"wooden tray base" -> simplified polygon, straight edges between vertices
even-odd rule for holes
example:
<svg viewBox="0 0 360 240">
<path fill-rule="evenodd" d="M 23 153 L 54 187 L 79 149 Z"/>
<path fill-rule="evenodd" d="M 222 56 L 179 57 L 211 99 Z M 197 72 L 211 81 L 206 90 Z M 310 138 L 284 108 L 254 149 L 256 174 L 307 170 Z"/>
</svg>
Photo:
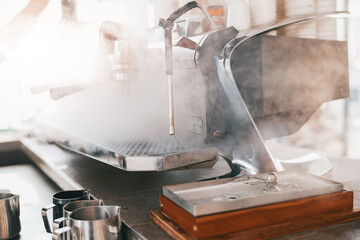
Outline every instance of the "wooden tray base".
<svg viewBox="0 0 360 240">
<path fill-rule="evenodd" d="M 170 236 L 174 239 L 190 240 L 197 239 L 235 239 L 239 240 L 246 239 L 267 239 L 303 231 L 315 229 L 326 226 L 351 221 L 360 219 L 360 209 L 353 209 L 352 206 L 353 191 L 345 191 L 341 193 L 332 194 L 310 198 L 259 207 L 232 212 L 200 217 L 195 218 L 191 215 L 162 195 L 161 200 L 162 209 L 150 211 L 149 216 L 154 222 Z M 223 229 L 227 220 L 232 220 L 238 223 L 238 230 L 220 234 L 216 230 L 216 223 Z M 341 210 L 338 207 L 329 207 L 333 210 L 329 212 L 320 212 L 317 210 L 326 203 L 339 206 L 343 205 L 345 208 Z M 302 216 L 297 213 L 296 216 L 287 213 L 293 211 L 301 212 Z M 313 210 L 314 214 L 308 214 L 312 212 Z M 260 215 L 263 211 L 264 215 Z M 189 226 L 193 226 L 190 230 Z M 214 229 L 213 233 L 210 229 Z"/>
</svg>

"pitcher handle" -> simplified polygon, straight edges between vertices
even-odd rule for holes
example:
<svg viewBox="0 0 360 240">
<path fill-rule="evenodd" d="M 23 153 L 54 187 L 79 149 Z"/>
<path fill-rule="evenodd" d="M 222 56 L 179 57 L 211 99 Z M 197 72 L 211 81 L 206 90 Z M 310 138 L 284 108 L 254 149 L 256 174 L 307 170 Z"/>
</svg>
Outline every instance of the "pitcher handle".
<svg viewBox="0 0 360 240">
<path fill-rule="evenodd" d="M 62 239 L 62 235 L 63 235 L 68 232 L 70 232 L 71 228 L 72 227 L 66 226 L 68 227 L 65 227 L 55 230 L 53 234 L 52 235 L 52 240 L 60 240 Z"/>
<path fill-rule="evenodd" d="M 65 217 L 60 217 L 62 218 L 58 218 L 54 220 L 53 225 L 53 231 L 54 233 L 57 229 L 61 229 L 60 228 L 61 223 L 65 222 L 67 222 L 65 221 L 69 219 Z"/>
<path fill-rule="evenodd" d="M 54 204 L 52 204 L 47 206 L 43 208 L 42 208 L 41 212 L 43 221 L 44 223 L 45 228 L 48 233 L 52 233 L 52 231 L 50 227 L 50 223 L 49 221 L 47 212 L 51 209 L 53 209 L 56 205 Z"/>
</svg>

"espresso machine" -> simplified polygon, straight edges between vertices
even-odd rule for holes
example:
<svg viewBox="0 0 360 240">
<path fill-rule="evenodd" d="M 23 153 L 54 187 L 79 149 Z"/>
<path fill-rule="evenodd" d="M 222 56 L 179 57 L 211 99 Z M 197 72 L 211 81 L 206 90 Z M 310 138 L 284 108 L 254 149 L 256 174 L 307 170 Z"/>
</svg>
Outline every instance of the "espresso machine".
<svg viewBox="0 0 360 240">
<path fill-rule="evenodd" d="M 343 185 L 295 171 L 279 171 L 288 169 L 273 158 L 264 141 L 270 139 L 289 135 L 298 131 L 325 102 L 349 97 L 347 42 L 318 36 L 305 37 L 288 34 L 294 26 L 300 29 L 308 23 L 325 23 L 344 16 L 348 12 L 332 12 L 283 18 L 271 23 L 242 31 L 232 27 L 216 29 L 206 11 L 196 2 L 190 2 L 164 19 L 160 19 L 159 26 L 147 30 L 142 37 L 133 37 L 127 26 L 106 20 L 99 28 L 99 38 L 104 54 L 105 71 L 102 79 L 94 83 L 50 87 L 49 92 L 57 107 L 54 113 L 40 115 L 34 134 L 38 139 L 107 164 L 104 168 L 119 180 L 110 184 L 117 189 L 109 194 L 106 189 L 114 188 L 104 183 L 108 172 L 101 172 L 102 179 L 97 182 L 85 176 L 90 186 L 98 186 L 104 196 L 116 196 L 137 201 L 133 210 L 144 209 L 147 214 L 162 190 L 161 209 L 176 222 L 177 215 L 168 209 L 180 209 L 195 224 L 196 218 L 214 214 L 220 214 L 287 201 L 296 204 L 288 212 L 297 212 L 296 205 L 299 198 L 309 199 L 309 206 L 317 206 L 315 197 L 324 196 L 323 202 L 331 202 L 334 196 L 340 198 L 346 195 L 346 202 L 340 201 L 331 209 L 336 211 L 352 203 L 352 194 L 343 190 Z M 182 15 L 198 7 L 206 18 L 202 23 L 181 19 Z M 220 161 L 227 166 L 226 171 L 210 178 L 203 172 L 214 168 Z M 199 225 L 192 225 L 187 230 L 197 237 Z M 200 29 L 203 24 L 207 24 L 207 32 Z M 143 204 L 143 196 L 147 196 L 150 200 Z M 302 219 L 308 219 L 310 215 L 302 215 Z"/>
<path fill-rule="evenodd" d="M 282 170 L 282 166 L 273 159 L 263 140 L 292 134 L 299 130 L 324 102 L 349 96 L 347 56 L 347 41 L 310 38 L 299 38 L 280 33 L 289 26 L 335 18 L 346 14 L 341 12 L 282 19 L 276 23 L 241 32 L 232 27 L 215 31 L 210 17 L 204 12 L 210 31 L 204 34 L 197 34 L 193 29 L 194 23 L 177 19 L 193 8 L 202 8 L 195 2 L 191 2 L 161 21 L 159 26 L 146 32 L 144 38 L 131 38 L 125 26 L 112 22 L 104 22 L 100 29 L 100 37 L 109 57 L 108 65 L 109 73 L 101 84 L 51 88 L 50 92 L 58 105 L 58 112 L 53 116 L 45 116 L 40 120 L 52 130 L 46 130 L 46 137 L 58 145 L 101 161 L 126 171 L 163 171 L 177 169 L 212 167 L 220 157 L 226 160 L 232 169 L 231 175 L 260 173 Z"/>
</svg>

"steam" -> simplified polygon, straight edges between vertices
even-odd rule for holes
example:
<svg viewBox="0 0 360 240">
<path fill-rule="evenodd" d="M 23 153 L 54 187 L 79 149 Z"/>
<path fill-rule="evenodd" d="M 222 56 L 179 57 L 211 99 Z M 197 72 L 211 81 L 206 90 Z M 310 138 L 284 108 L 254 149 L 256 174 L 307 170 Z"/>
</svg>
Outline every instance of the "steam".
<svg viewBox="0 0 360 240">
<path fill-rule="evenodd" d="M 175 70 L 176 89 L 175 93 L 176 125 L 178 131 L 175 137 L 168 136 L 168 110 L 167 85 L 165 71 L 163 45 L 147 48 L 147 42 L 135 37 L 131 46 L 131 54 L 129 68 L 121 72 L 124 77 L 119 79 L 112 78 L 110 62 L 107 55 L 102 58 L 104 69 L 98 67 L 94 72 L 95 67 L 89 67 L 86 61 L 93 58 L 100 59 L 92 52 L 96 56 L 92 58 L 86 57 L 79 67 L 80 58 L 70 64 L 66 62 L 56 66 L 55 70 L 65 66 L 76 69 L 65 71 L 61 74 L 57 74 L 58 80 L 61 84 L 68 74 L 69 79 L 79 79 L 86 82 L 93 79 L 99 83 L 95 86 L 75 93 L 53 102 L 51 107 L 56 107 L 55 115 L 49 114 L 41 114 L 38 118 L 41 122 L 88 141 L 111 150 L 118 150 L 116 146 L 111 146 L 112 143 L 148 141 L 155 142 L 164 147 L 160 151 L 174 151 L 179 146 L 183 148 L 192 149 L 203 145 L 205 129 L 203 124 L 204 116 L 195 117 L 200 110 L 193 110 L 194 114 L 189 114 L 189 109 L 200 109 L 198 99 L 193 96 L 195 89 L 203 90 L 201 74 L 193 80 L 194 75 L 187 75 L 187 69 Z M 193 130 L 193 126 L 182 119 L 191 119 L 202 130 Z M 79 34 L 79 29 L 73 32 L 71 28 L 66 35 L 71 37 L 70 33 Z M 188 134 L 188 130 L 198 131 L 198 134 Z M 192 52 L 189 57 L 192 63 Z M 173 147 L 168 149 L 169 142 Z M 72 39 L 64 39 L 69 41 L 71 44 Z M 61 59 L 68 59 L 66 55 Z M 84 68 L 78 71 L 77 67 Z"/>
<path fill-rule="evenodd" d="M 175 71 L 175 122 L 177 129 L 177 134 L 173 137 L 168 135 L 168 110 L 167 85 L 165 71 L 163 51 L 155 48 L 147 51 L 133 53 L 136 58 L 132 58 L 131 65 L 123 80 L 115 81 L 111 79 L 103 84 L 66 97 L 57 101 L 59 115 L 54 118 L 47 118 L 46 122 L 52 122 L 53 126 L 75 135 L 81 136 L 87 140 L 114 151 L 119 149 L 111 144 L 126 142 L 153 142 L 163 145 L 163 150 L 175 151 L 179 147 L 193 149 L 203 145 L 205 133 L 204 118 L 204 98 L 199 98 L 198 94 L 203 90 L 201 75 L 194 79 L 194 75 L 187 75 L 188 68 Z M 200 124 L 197 131 L 192 124 Z M 173 144 L 173 148 L 166 147 Z M 198 132 L 189 134 L 190 131 Z"/>
<path fill-rule="evenodd" d="M 168 136 L 168 99 L 167 84 L 165 72 L 163 43 L 151 44 L 139 34 L 145 25 L 127 20 L 127 26 L 131 31 L 131 36 L 121 40 L 130 41 L 129 49 L 130 53 L 128 61 L 116 72 L 121 77 L 115 77 L 111 58 L 99 40 L 99 30 L 102 22 L 75 22 L 59 21 L 54 24 L 39 27 L 32 32 L 23 43 L 9 58 L 7 63 L 16 78 L 21 80 L 23 100 L 31 99 L 31 104 L 23 106 L 25 110 L 33 109 L 31 115 L 38 111 L 36 118 L 41 123 L 52 127 L 113 151 L 121 151 L 120 143 L 127 142 L 153 142 L 163 146 L 158 153 L 168 153 L 179 149 L 188 150 L 206 146 L 204 140 L 207 136 L 205 97 L 205 86 L 200 70 L 195 68 L 193 59 L 194 51 L 182 48 L 174 48 L 174 68 L 175 136 Z M 291 77 L 298 92 L 316 87 L 312 77 L 317 76 L 311 69 L 333 70 L 323 76 L 332 78 L 327 82 L 322 78 L 323 88 L 336 89 L 336 81 L 343 76 L 344 64 L 332 64 L 330 68 L 326 59 L 320 59 L 317 66 L 310 66 L 299 54 L 297 65 L 309 67 L 310 71 L 293 72 L 287 68 L 278 67 L 279 48 L 269 48 L 266 56 L 268 65 L 264 69 L 264 79 L 269 81 L 262 86 L 254 86 L 254 76 L 237 73 L 241 78 L 245 76 L 244 85 L 251 90 L 263 90 L 262 95 L 257 92 L 251 95 L 251 91 L 241 92 L 248 105 L 265 98 L 260 115 L 250 106 L 250 112 L 260 125 L 262 134 L 269 138 L 283 134 L 290 134 L 303 125 L 307 119 L 299 119 L 299 116 L 311 116 L 314 102 L 324 92 L 321 88 L 311 94 L 305 93 L 306 99 L 300 94 L 296 97 L 291 91 L 291 86 L 286 85 Z M 51 99 L 48 91 L 32 96 L 29 91 L 31 85 L 44 85 L 56 87 L 69 85 L 83 83 L 91 86 L 55 101 Z M 302 54 L 301 43 L 296 46 L 300 49 L 292 49 L 293 42 L 287 42 L 288 53 Z M 340 95 L 329 90 L 323 98 L 328 101 Z M 250 52 L 240 65 L 254 57 L 254 52 Z M 300 111 L 293 115 L 286 115 L 294 106 Z M 333 51 L 331 42 L 328 42 L 326 46 Z M 248 67 L 260 68 L 260 64 Z M 54 135 L 55 140 L 64 137 Z M 278 118 L 270 118 L 276 113 Z M 310 110 L 306 108 L 305 104 L 309 104 Z M 288 92 L 283 91 L 285 85 Z M 268 114 L 269 119 L 262 116 Z M 167 144 L 173 147 L 166 148 Z M 278 114 L 283 111 L 285 115 Z"/>
<path fill-rule="evenodd" d="M 50 23 L 46 23 L 40 19 L 39 23 L 9 56 L 5 65 L 13 78 L 21 82 L 23 118 L 27 119 L 35 114 L 38 122 L 86 140 L 106 147 L 108 142 L 154 140 L 165 146 L 170 142 L 176 147 L 180 141 L 181 136 L 188 134 L 183 129 L 192 130 L 194 126 L 186 124 L 181 124 L 183 118 L 194 119 L 194 116 L 183 113 L 184 109 L 198 107 L 198 102 L 192 102 L 192 97 L 185 96 L 187 90 L 197 87 L 195 83 L 190 84 L 192 76 L 188 76 L 181 71 L 176 73 L 175 78 L 178 86 L 187 85 L 186 90 L 180 90 L 176 92 L 178 132 L 177 137 L 168 137 L 167 86 L 165 72 L 163 46 L 148 48 L 146 40 L 139 35 L 140 29 L 134 29 L 133 25 L 140 26 L 135 22 L 127 21 L 128 27 L 132 33 L 132 37 L 125 36 L 131 43 L 131 57 L 128 70 L 120 71 L 121 79 L 114 78 L 110 57 L 99 40 L 99 31 L 101 22 L 88 22 L 55 20 Z M 74 85 L 72 84 L 84 84 L 90 87 L 74 93 L 56 101 L 51 100 L 48 89 Z M 193 130 L 198 132 L 194 140 L 189 137 L 179 145 L 193 147 L 193 141 L 197 147 L 203 143 L 204 136 L 198 133 L 204 133 L 203 126 L 203 116 L 194 120 L 200 130 Z M 32 95 L 29 88 L 40 86 L 39 90 L 37 95 Z M 25 19 L 18 24 L 19 28 L 25 23 L 34 19 Z M 64 140 L 65 136 L 55 135 L 53 140 L 59 139 Z M 187 99 L 184 106 L 182 99 Z M 14 32 L 20 29 L 14 28 Z M 67 16 L 70 14 L 62 12 Z"/>
</svg>

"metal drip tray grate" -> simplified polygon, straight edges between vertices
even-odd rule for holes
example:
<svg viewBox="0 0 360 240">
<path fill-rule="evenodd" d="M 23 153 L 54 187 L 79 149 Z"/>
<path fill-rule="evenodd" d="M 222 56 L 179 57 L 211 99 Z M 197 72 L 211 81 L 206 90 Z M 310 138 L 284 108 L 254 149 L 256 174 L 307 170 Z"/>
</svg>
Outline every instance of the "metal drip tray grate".
<svg viewBox="0 0 360 240">
<path fill-rule="evenodd" d="M 177 139 L 170 140 L 165 138 L 140 140 L 134 141 L 116 141 L 112 139 L 88 141 L 80 140 L 71 136 L 71 141 L 66 140 L 60 141 L 55 141 L 56 144 L 70 150 L 87 156 L 122 169 L 129 171 L 163 171 L 182 168 L 199 168 L 212 167 L 218 159 L 218 149 L 213 147 L 205 147 L 190 141 L 185 144 L 181 145 Z"/>
<path fill-rule="evenodd" d="M 195 143 L 183 145 L 176 139 L 172 140 L 166 139 L 145 139 L 147 140 L 127 141 L 120 141 L 108 140 L 103 142 L 105 143 L 104 147 L 112 151 L 119 153 L 124 156 L 152 156 L 167 155 L 175 153 L 183 152 L 188 151 L 195 151 L 201 149 L 200 145 Z"/>
</svg>

